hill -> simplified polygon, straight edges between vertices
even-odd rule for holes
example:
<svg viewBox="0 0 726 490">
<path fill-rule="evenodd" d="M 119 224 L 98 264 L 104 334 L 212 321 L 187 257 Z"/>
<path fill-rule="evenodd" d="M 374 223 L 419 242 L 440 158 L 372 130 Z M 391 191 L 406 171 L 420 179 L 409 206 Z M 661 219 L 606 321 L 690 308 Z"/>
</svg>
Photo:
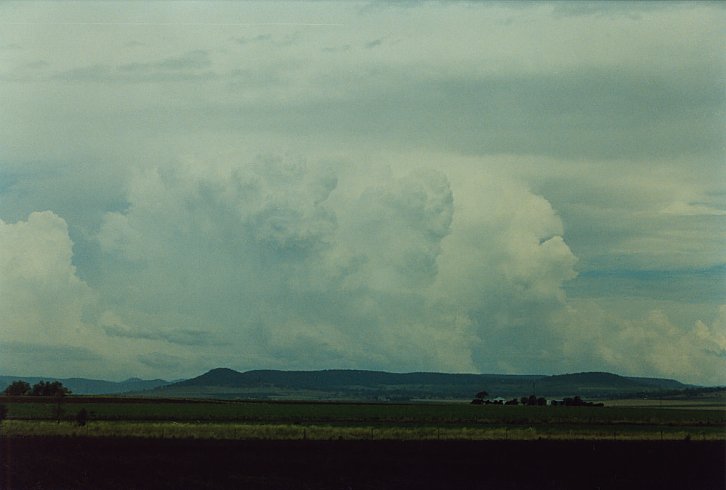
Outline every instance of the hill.
<svg viewBox="0 0 726 490">
<path fill-rule="evenodd" d="M 620 396 L 638 393 L 650 393 L 668 389 L 684 389 L 688 387 L 676 381 L 656 378 L 631 378 L 603 372 L 581 373 L 550 376 L 538 375 L 457 374 L 423 372 L 411 373 L 393 373 L 377 371 L 351 370 L 295 371 L 259 370 L 240 372 L 226 368 L 217 368 L 194 378 L 178 382 L 152 391 L 152 396 L 168 396 L 267 399 L 394 400 L 429 399 L 468 399 L 478 392 L 485 390 L 493 397 L 520 397 L 535 393 L 539 396 L 558 397 L 577 395 L 590 398 Z"/>
<path fill-rule="evenodd" d="M 690 387 L 675 380 L 656 378 L 626 377 L 604 372 L 577 373 L 550 376 L 540 375 L 459 374 L 427 372 L 395 373 L 378 371 L 358 370 L 285 371 L 277 370 L 256 370 L 241 372 L 226 368 L 216 368 L 194 378 L 172 383 L 161 379 L 145 380 L 134 378 L 119 382 L 80 378 L 0 376 L 0 391 L 14 380 L 22 379 L 33 385 L 41 380 L 59 380 L 75 394 L 128 394 L 157 397 L 293 400 L 363 400 L 400 401 L 422 399 L 467 400 L 484 389 L 493 397 L 513 398 L 534 394 L 551 398 L 579 395 L 586 398 L 625 397 L 650 393 L 678 392 Z"/>
<path fill-rule="evenodd" d="M 549 376 L 539 380 L 536 387 L 538 392 L 545 394 L 562 394 L 569 393 L 582 395 L 595 393 L 600 396 L 610 394 L 618 394 L 653 391 L 660 387 L 655 383 L 646 383 L 633 378 L 629 378 L 606 372 L 589 372 L 587 373 L 579 373 Z"/>
</svg>

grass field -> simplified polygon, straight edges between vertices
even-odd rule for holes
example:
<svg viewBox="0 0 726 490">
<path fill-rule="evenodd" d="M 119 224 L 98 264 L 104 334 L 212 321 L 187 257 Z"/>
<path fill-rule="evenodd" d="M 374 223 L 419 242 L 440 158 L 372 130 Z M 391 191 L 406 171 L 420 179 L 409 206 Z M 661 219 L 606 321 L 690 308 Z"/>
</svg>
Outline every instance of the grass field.
<svg viewBox="0 0 726 490">
<path fill-rule="evenodd" d="M 284 440 L 306 439 L 387 440 L 518 440 L 551 439 L 726 440 L 726 410 L 675 408 L 663 410 L 656 406 L 562 407 L 494 406 L 477 406 L 466 404 L 412 404 L 314 403 L 158 400 L 114 398 L 70 397 L 62 401 L 62 419 L 57 423 L 57 404 L 49 400 L 15 400 L 8 398 L 0 400 L 8 409 L 9 420 L 3 422 L 2 433 L 9 436 L 74 436 L 215 439 L 261 439 Z M 74 423 L 76 415 L 83 408 L 89 413 L 88 422 L 83 428 Z"/>
<path fill-rule="evenodd" d="M 693 399 L 628 399 L 608 400 L 607 407 L 653 408 L 668 409 L 707 410 L 717 410 L 726 411 L 726 399 L 720 397 Z"/>
<path fill-rule="evenodd" d="M 351 426 L 329 425 L 263 424 L 219 423 L 213 422 L 153 422 L 101 421 L 91 422 L 82 427 L 70 422 L 10 420 L 4 423 L 0 434 L 9 437 L 56 436 L 63 437 L 152 438 L 238 440 L 437 440 L 656 440 L 726 440 L 723 428 L 696 426 L 684 427 L 639 426 L 621 425 L 595 426 L 591 425 L 573 426 L 554 425 L 524 426 L 441 427 L 435 426 Z"/>
</svg>

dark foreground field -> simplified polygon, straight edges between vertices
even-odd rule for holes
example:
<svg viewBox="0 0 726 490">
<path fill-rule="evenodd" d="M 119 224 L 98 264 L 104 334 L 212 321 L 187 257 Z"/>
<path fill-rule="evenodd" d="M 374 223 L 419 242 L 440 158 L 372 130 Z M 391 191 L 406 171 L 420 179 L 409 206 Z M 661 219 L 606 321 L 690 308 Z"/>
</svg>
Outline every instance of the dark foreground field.
<svg viewBox="0 0 726 490">
<path fill-rule="evenodd" d="M 3 489 L 131 489 L 135 488 L 344 489 L 582 489 L 665 488 L 719 490 L 726 488 L 724 469 L 726 446 L 723 441 L 330 441 L 245 441 L 34 437 L 2 439 L 1 483 Z"/>
</svg>

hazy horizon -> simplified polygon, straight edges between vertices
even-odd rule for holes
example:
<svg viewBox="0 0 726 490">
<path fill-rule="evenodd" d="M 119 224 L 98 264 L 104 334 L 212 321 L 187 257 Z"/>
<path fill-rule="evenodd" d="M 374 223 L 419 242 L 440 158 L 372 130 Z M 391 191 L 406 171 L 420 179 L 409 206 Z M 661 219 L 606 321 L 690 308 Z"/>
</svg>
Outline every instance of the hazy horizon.
<svg viewBox="0 0 726 490">
<path fill-rule="evenodd" d="M 214 367 L 293 370 L 350 369 L 518 374 L 605 371 L 627 376 L 662 377 L 700 385 L 726 385 L 726 112 L 724 36 L 726 9 L 718 2 L 134 2 L 4 2 L 0 4 L 0 314 L 0 373 L 103 379 L 194 377 Z"/>
<path fill-rule="evenodd" d="M 248 372 L 274 372 L 299 373 L 333 371 L 335 372 L 344 371 L 383 373 L 395 375 L 410 375 L 425 374 L 448 375 L 509 377 L 514 376 L 532 377 L 540 376 L 544 378 L 562 376 L 569 376 L 607 374 L 629 379 L 657 379 L 675 381 L 690 386 L 700 386 L 706 388 L 716 388 L 723 385 L 701 385 L 685 383 L 675 378 L 628 375 L 623 375 L 613 372 L 590 371 L 584 372 L 538 373 L 522 373 L 512 374 L 488 372 L 484 373 L 470 373 L 466 372 L 454 373 L 435 371 L 399 371 L 373 370 L 350 368 L 329 368 L 293 370 L 257 368 L 238 370 L 221 366 L 217 366 L 187 377 L 153 378 L 125 377 L 114 379 L 72 376 L 66 377 L 35 375 L 27 375 L 15 373 L 0 373 L 0 377 L 16 380 L 28 381 L 32 383 L 38 380 L 50 381 L 77 380 L 82 380 L 121 384 L 128 382 L 135 382 L 162 381 L 168 383 L 176 383 L 191 380 L 202 377 L 215 371 L 226 371 L 230 370 L 243 375 Z"/>
</svg>

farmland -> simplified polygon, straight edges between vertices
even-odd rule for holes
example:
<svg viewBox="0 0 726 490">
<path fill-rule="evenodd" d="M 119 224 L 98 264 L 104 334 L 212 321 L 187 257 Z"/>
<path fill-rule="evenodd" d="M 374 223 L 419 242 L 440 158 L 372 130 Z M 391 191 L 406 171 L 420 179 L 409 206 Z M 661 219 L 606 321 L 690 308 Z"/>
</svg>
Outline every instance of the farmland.
<svg viewBox="0 0 726 490">
<path fill-rule="evenodd" d="M 121 437 L 153 437 L 226 439 L 451 439 L 455 440 L 478 439 L 697 439 L 726 440 L 726 411 L 718 409 L 661 408 L 645 406 L 582 407 L 480 406 L 461 403 L 390 403 L 272 402 L 134 399 L 130 398 L 71 397 L 61 402 L 61 420 L 57 420 L 57 404 L 51 400 L 25 398 L 13 400 L 9 397 L 0 400 L 8 409 L 8 419 L 4 424 L 3 433 L 14 436 L 35 435 Z M 76 414 L 82 410 L 88 414 L 88 423 L 82 427 L 74 423 Z"/>
<path fill-rule="evenodd" d="M 59 421 L 56 401 L 29 397 L 1 398 L 0 403 L 8 407 L 8 419 L 2 423 L 1 481 L 6 489 L 177 488 L 364 488 L 534 488 L 580 488 L 584 481 L 587 488 L 642 488 L 647 487 L 724 488 L 723 455 L 726 445 L 726 412 L 719 409 L 700 410 L 618 406 L 606 407 L 489 406 L 460 403 L 374 403 L 270 402 L 71 397 L 62 400 Z M 82 409 L 89 415 L 86 423 L 80 426 L 75 419 Z"/>
</svg>

